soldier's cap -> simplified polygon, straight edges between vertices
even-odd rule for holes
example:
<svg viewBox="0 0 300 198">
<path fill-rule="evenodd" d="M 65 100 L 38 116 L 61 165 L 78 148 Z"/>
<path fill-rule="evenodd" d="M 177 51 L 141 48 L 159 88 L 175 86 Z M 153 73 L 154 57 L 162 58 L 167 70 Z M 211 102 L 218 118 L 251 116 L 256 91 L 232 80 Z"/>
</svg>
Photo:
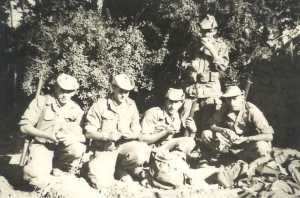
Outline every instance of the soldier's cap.
<svg viewBox="0 0 300 198">
<path fill-rule="evenodd" d="M 119 74 L 115 76 L 114 75 L 112 82 L 112 84 L 124 90 L 130 91 L 131 90 L 135 87 L 135 85 L 134 81 L 129 78 L 126 74 Z"/>
<path fill-rule="evenodd" d="M 77 80 L 77 79 L 70 75 L 63 73 L 61 74 L 57 77 L 57 83 L 60 88 L 64 90 L 72 91 L 73 90 L 77 90 L 79 88 L 79 84 Z"/>
<path fill-rule="evenodd" d="M 210 29 L 217 28 L 218 26 L 217 21 L 216 23 L 215 17 L 211 15 L 207 15 L 200 23 L 200 25 L 199 23 L 201 29 Z"/>
<path fill-rule="evenodd" d="M 243 94 L 243 93 L 239 87 L 237 86 L 228 86 L 225 91 L 223 95 L 222 96 L 223 98 L 227 98 L 239 96 Z"/>
<path fill-rule="evenodd" d="M 167 98 L 170 100 L 175 101 L 180 101 L 184 100 L 185 96 L 185 95 L 182 89 L 170 88 L 169 88 L 165 96 Z"/>
</svg>

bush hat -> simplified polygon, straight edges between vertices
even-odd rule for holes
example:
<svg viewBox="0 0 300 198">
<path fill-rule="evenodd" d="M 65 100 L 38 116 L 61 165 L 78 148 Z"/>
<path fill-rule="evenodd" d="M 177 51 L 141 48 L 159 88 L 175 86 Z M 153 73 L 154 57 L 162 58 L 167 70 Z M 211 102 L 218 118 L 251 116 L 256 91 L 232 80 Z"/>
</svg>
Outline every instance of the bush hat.
<svg viewBox="0 0 300 198">
<path fill-rule="evenodd" d="M 135 85 L 133 81 L 134 80 L 132 80 L 125 74 L 119 74 L 115 76 L 114 75 L 112 82 L 112 84 L 124 90 L 125 90 L 129 91 L 133 89 Z"/>
<path fill-rule="evenodd" d="M 218 26 L 217 21 L 216 23 L 215 17 L 211 15 L 207 15 L 200 23 L 200 28 L 203 29 L 210 29 L 217 28 Z"/>
<path fill-rule="evenodd" d="M 222 96 L 223 98 L 227 98 L 239 96 L 243 94 L 241 90 L 238 86 L 230 86 L 226 88 L 225 92 Z"/>
<path fill-rule="evenodd" d="M 63 73 L 61 74 L 57 77 L 57 83 L 60 88 L 64 90 L 70 90 L 68 91 L 77 90 L 79 88 L 79 84 L 77 80 L 75 79 L 77 78 L 75 78 L 70 75 Z"/>
<path fill-rule="evenodd" d="M 175 101 L 180 101 L 184 100 L 185 96 L 183 90 L 181 89 L 169 88 L 165 96 L 167 98 L 170 100 Z"/>
</svg>

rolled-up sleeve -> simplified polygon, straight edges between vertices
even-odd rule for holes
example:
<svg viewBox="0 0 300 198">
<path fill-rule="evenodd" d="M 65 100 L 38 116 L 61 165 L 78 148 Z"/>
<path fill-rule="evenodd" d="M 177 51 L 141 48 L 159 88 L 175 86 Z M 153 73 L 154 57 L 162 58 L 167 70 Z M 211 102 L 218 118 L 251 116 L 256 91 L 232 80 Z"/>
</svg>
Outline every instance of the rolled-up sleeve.
<svg viewBox="0 0 300 198">
<path fill-rule="evenodd" d="M 156 126 L 157 114 L 157 113 L 154 109 L 150 109 L 146 111 L 144 117 L 142 121 L 142 133 L 147 134 L 155 133 L 154 132 Z"/>
<path fill-rule="evenodd" d="M 132 106 L 132 120 L 130 128 L 131 128 L 132 132 L 137 133 L 141 132 L 141 130 L 140 119 L 138 110 L 136 104 L 133 103 Z"/>
<path fill-rule="evenodd" d="M 263 113 L 255 106 L 253 105 L 251 105 L 251 108 L 249 110 L 250 116 L 250 120 L 253 124 L 256 129 L 257 132 L 260 133 L 268 133 L 273 134 L 274 132 L 273 128 L 269 124 Z"/>
<path fill-rule="evenodd" d="M 98 101 L 97 103 L 93 104 L 89 110 L 87 114 L 86 119 L 85 130 L 88 132 L 97 132 L 97 130 L 101 128 L 101 123 L 102 119 L 100 114 L 100 110 L 99 103 Z"/>
<path fill-rule="evenodd" d="M 31 102 L 25 111 L 21 118 L 20 123 L 19 121 L 19 126 L 29 125 L 34 126 L 36 125 L 42 112 L 42 106 L 44 105 L 40 104 L 45 102 L 45 100 L 43 96 L 39 96 L 31 101 Z"/>
</svg>

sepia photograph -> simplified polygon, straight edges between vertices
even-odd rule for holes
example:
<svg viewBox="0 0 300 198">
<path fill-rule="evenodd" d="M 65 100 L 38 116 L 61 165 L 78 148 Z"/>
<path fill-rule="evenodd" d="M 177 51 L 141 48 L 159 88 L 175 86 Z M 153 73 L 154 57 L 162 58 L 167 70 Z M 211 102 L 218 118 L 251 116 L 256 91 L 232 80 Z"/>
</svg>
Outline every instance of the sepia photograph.
<svg viewBox="0 0 300 198">
<path fill-rule="evenodd" d="M 295 198 L 300 196 L 300 0 L 0 0 L 0 198 L 257 198 Z"/>
</svg>

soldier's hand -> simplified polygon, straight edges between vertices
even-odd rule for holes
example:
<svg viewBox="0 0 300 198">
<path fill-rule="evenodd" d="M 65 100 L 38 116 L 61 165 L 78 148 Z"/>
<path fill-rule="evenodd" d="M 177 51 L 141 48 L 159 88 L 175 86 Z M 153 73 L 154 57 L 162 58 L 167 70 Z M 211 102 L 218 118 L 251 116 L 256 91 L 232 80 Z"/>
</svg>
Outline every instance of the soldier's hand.
<svg viewBox="0 0 300 198">
<path fill-rule="evenodd" d="M 137 133 L 127 132 L 129 133 L 120 133 L 122 134 L 122 138 L 126 140 L 137 140 L 139 136 L 139 134 Z"/>
<path fill-rule="evenodd" d="M 204 142 L 208 143 L 211 142 L 211 141 L 213 137 L 213 132 L 209 130 L 204 130 L 201 134 L 201 138 Z"/>
<path fill-rule="evenodd" d="M 193 119 L 194 118 L 188 117 L 186 120 L 185 124 L 187 128 L 191 130 L 192 133 L 195 133 L 197 130 L 197 128 L 195 123 Z"/>
<path fill-rule="evenodd" d="M 76 136 L 75 136 L 71 134 L 62 132 L 58 132 L 57 134 L 56 132 L 56 137 L 59 143 L 60 142 L 64 144 L 62 145 L 68 146 L 78 141 Z"/>
<path fill-rule="evenodd" d="M 168 129 L 167 132 L 168 135 L 173 135 L 177 133 L 178 133 L 178 131 L 174 129 Z"/>
<path fill-rule="evenodd" d="M 216 134 L 216 138 L 219 140 L 220 144 L 224 145 L 225 146 L 230 146 L 230 140 L 225 137 L 220 133 L 217 132 Z"/>
<path fill-rule="evenodd" d="M 60 141 L 56 138 L 56 133 L 53 133 L 49 135 L 47 139 L 51 141 L 56 144 L 57 143 Z"/>
<path fill-rule="evenodd" d="M 111 134 L 110 132 L 108 139 L 112 140 L 110 141 L 115 141 L 115 142 L 121 139 L 122 138 L 122 134 L 118 132 L 112 132 Z"/>
<path fill-rule="evenodd" d="M 240 136 L 242 137 L 240 137 L 237 139 L 233 141 L 233 143 L 238 145 L 243 143 L 244 142 L 245 142 L 249 139 L 246 137 Z"/>
</svg>

